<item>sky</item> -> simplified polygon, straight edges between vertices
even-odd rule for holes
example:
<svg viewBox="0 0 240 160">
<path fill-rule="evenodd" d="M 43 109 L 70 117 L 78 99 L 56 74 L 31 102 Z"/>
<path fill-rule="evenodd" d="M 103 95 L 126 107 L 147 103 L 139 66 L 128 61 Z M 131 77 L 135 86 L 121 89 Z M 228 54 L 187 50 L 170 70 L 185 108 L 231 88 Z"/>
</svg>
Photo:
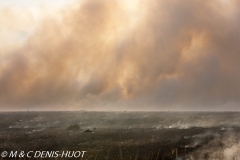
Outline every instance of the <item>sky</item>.
<svg viewBox="0 0 240 160">
<path fill-rule="evenodd" d="M 234 0 L 145 0 L 23 0 L 19 1 L 13 0 L 0 0 L 0 110 L 93 110 L 101 111 L 105 110 L 168 111 L 239 111 L 240 99 L 240 29 L 240 0 Z"/>
</svg>

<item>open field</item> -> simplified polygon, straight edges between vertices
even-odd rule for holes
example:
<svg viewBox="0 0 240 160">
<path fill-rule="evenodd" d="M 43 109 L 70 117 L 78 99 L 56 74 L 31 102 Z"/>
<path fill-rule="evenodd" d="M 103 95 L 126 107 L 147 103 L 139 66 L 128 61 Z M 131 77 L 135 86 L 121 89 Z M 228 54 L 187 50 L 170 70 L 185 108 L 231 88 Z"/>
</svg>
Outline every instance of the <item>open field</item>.
<svg viewBox="0 0 240 160">
<path fill-rule="evenodd" d="M 0 152 L 5 151 L 19 150 L 28 151 L 32 150 L 36 151 L 40 150 L 45 151 L 64 151 L 83 150 L 87 151 L 83 159 L 93 160 L 97 159 L 102 160 L 127 160 L 132 159 L 147 160 L 151 160 L 198 159 L 239 159 L 239 155 L 240 138 L 239 134 L 240 128 L 240 113 L 226 112 L 132 112 L 94 112 L 79 111 L 75 112 L 0 112 Z M 83 132 L 88 129 L 93 132 Z"/>
</svg>

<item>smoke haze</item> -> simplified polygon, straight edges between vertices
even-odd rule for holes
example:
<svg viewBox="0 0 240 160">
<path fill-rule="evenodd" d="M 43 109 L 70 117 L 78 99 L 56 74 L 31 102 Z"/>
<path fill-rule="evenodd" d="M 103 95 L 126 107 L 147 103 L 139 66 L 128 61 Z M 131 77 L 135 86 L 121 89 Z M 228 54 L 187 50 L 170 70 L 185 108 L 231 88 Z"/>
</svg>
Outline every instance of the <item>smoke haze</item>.
<svg viewBox="0 0 240 160">
<path fill-rule="evenodd" d="M 240 99 L 240 65 L 239 61 L 240 57 L 240 23 L 239 0 L 214 0 L 210 1 L 204 0 L 185 0 L 181 1 L 171 0 L 167 1 L 157 0 L 126 1 L 98 0 L 83 0 L 74 2 L 48 15 L 43 10 L 44 16 L 35 16 L 29 10 L 8 6 L 0 7 L 0 88 L 0 102 L 1 110 L 73 110 L 77 109 L 98 110 L 215 110 L 219 111 L 226 110 L 238 110 Z"/>
</svg>

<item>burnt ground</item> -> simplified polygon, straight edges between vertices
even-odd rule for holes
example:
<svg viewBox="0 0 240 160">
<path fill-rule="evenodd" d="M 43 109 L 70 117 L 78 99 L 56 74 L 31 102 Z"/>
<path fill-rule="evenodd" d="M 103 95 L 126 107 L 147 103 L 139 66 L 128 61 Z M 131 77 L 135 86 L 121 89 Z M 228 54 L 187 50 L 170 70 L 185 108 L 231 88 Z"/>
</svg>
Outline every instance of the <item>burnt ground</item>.
<svg viewBox="0 0 240 160">
<path fill-rule="evenodd" d="M 170 113 L 168 115 L 161 113 L 122 113 L 88 112 L 81 111 L 77 112 L 4 112 L 0 113 L 1 122 L 0 123 L 0 153 L 3 151 L 67 151 L 87 151 L 83 159 L 93 160 L 97 159 L 102 160 L 106 159 L 111 160 L 127 160 L 131 159 L 142 160 L 154 160 L 163 159 L 167 160 L 184 159 L 211 159 L 211 154 L 206 146 L 211 146 L 221 150 L 225 147 L 224 136 L 231 134 L 238 134 L 240 129 L 237 124 L 233 125 L 220 122 L 221 116 L 226 118 L 226 115 L 199 113 L 188 113 L 184 114 Z M 211 126 L 207 124 L 205 126 L 193 125 L 196 120 L 199 124 L 199 119 L 208 119 L 208 117 L 215 117 L 216 121 L 216 125 Z M 186 121 L 178 122 L 186 118 L 192 117 L 191 125 L 186 125 Z M 223 151 L 216 155 L 219 159 L 224 159 Z M 68 129 L 78 125 L 77 129 Z M 198 153 L 197 155 L 198 150 L 202 152 L 200 157 Z M 93 132 L 83 132 L 88 129 Z M 216 137 L 221 140 L 216 142 Z M 233 113 L 227 113 L 234 117 Z M 208 122 L 214 124 L 212 120 Z M 204 154 L 202 151 L 205 146 Z"/>
</svg>

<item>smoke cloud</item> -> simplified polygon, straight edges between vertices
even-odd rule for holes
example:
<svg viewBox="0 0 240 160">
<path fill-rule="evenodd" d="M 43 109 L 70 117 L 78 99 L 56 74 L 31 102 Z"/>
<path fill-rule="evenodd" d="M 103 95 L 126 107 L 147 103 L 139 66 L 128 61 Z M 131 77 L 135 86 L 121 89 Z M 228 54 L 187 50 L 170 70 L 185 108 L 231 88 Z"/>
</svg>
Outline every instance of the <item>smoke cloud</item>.
<svg viewBox="0 0 240 160">
<path fill-rule="evenodd" d="M 100 110 L 237 110 L 240 102 L 240 76 L 239 72 L 240 46 L 239 13 L 240 1 L 236 0 L 227 1 L 223 0 L 206 1 L 202 0 L 165 1 L 157 0 L 147 0 L 127 2 L 123 1 L 101 0 L 86 0 L 84 1 L 77 1 L 53 15 L 38 20 L 26 11 L 18 11 L 13 8 L 0 8 L 0 34 L 5 33 L 7 29 L 18 41 L 7 42 L 0 46 L 0 105 L 2 110 L 73 110 L 77 109 Z M 30 24 L 35 24 L 33 28 L 29 29 Z M 2 38 L 1 43 L 6 41 Z"/>
</svg>

